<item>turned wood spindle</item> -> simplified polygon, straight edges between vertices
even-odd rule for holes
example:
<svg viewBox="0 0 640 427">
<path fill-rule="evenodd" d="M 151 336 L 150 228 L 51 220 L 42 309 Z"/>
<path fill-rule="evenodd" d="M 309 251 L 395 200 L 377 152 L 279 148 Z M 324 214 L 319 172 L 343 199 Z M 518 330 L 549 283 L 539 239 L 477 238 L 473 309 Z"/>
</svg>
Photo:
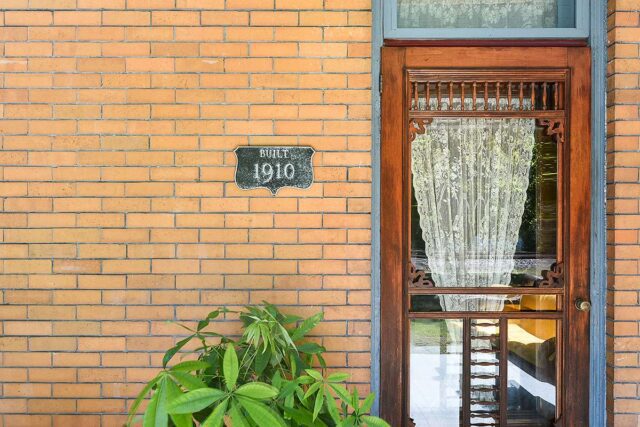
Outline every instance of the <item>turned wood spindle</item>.
<svg viewBox="0 0 640 427">
<path fill-rule="evenodd" d="M 426 83 L 425 81 L 426 89 L 426 96 L 425 94 L 426 100 L 426 110 L 430 110 L 430 83 L 428 80 Z"/>
<path fill-rule="evenodd" d="M 564 88 L 565 90 L 564 82 L 558 82 L 558 109 L 563 111 L 564 107 Z"/>
<path fill-rule="evenodd" d="M 464 81 L 460 83 L 461 87 L 461 110 L 465 111 L 465 83 Z"/>
<path fill-rule="evenodd" d="M 543 82 L 543 110 L 547 110 L 547 82 Z"/>
<path fill-rule="evenodd" d="M 554 110 L 558 110 L 559 98 L 559 84 L 560 83 L 556 82 L 554 84 Z"/>
<path fill-rule="evenodd" d="M 535 82 L 531 82 L 531 96 L 530 94 L 531 100 L 531 110 L 535 110 L 535 91 L 536 91 L 535 87 L 536 83 Z"/>
<path fill-rule="evenodd" d="M 509 80 L 509 82 L 507 82 L 508 86 L 508 94 L 507 98 L 508 100 L 508 104 L 507 108 L 508 110 L 512 110 L 512 84 Z"/>
<path fill-rule="evenodd" d="M 476 100 L 477 98 L 477 82 L 474 81 L 473 83 L 472 96 L 472 106 L 473 110 L 477 110 Z"/>
<path fill-rule="evenodd" d="M 449 110 L 453 110 L 453 83 L 452 80 L 449 84 Z"/>
<path fill-rule="evenodd" d="M 496 82 L 496 111 L 499 111 L 500 109 L 500 81 Z"/>
<path fill-rule="evenodd" d="M 440 111 L 441 111 L 442 96 L 441 89 L 441 83 L 439 80 L 437 83 L 437 110 Z"/>
<path fill-rule="evenodd" d="M 519 110 L 521 110 L 521 112 L 524 108 L 523 104 L 524 96 L 524 85 L 522 81 L 520 82 L 519 91 Z"/>
<path fill-rule="evenodd" d="M 419 105 L 418 88 L 418 84 L 419 83 L 415 82 L 412 84 L 413 88 L 413 109 L 416 110 L 420 110 Z"/>
<path fill-rule="evenodd" d="M 489 98 L 488 89 L 488 82 L 485 82 L 484 87 L 484 110 L 488 110 L 488 96 Z"/>
</svg>

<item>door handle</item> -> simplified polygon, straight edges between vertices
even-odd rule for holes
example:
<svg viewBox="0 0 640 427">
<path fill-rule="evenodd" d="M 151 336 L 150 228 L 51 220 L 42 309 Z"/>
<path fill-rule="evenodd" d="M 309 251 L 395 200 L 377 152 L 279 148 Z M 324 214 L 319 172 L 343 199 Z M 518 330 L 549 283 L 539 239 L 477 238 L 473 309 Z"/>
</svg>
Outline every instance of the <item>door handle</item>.
<svg viewBox="0 0 640 427">
<path fill-rule="evenodd" d="M 581 298 L 577 298 L 575 301 L 575 307 L 579 310 L 584 312 L 588 312 L 591 308 L 591 302 Z"/>
</svg>

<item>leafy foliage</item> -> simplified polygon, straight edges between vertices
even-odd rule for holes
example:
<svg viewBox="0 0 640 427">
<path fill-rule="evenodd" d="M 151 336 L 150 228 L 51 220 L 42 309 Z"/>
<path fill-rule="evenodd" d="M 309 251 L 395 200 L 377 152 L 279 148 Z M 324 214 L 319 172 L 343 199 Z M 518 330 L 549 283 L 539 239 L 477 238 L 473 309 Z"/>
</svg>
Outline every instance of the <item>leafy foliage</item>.
<svg viewBox="0 0 640 427">
<path fill-rule="evenodd" d="M 349 375 L 338 373 L 326 374 L 326 364 L 323 355 L 325 347 L 306 339 L 307 334 L 322 320 L 322 312 L 305 319 L 296 316 L 285 315 L 272 305 L 265 302 L 261 307 L 249 307 L 238 313 L 243 325 L 243 335 L 237 340 L 206 330 L 212 320 L 232 311 L 222 308 L 212 312 L 193 329 L 182 325 L 191 334 L 167 351 L 163 359 L 163 370 L 144 387 L 131 406 L 126 426 L 132 426 L 143 401 L 151 392 L 151 397 L 142 418 L 143 427 L 219 427 L 223 426 L 244 427 L 280 426 L 285 427 L 350 427 L 354 426 L 389 427 L 383 419 L 368 415 L 374 401 L 373 393 L 361 400 L 356 389 L 349 391 L 344 384 Z M 198 360 L 189 360 L 167 367 L 176 354 L 194 339 L 200 344 L 194 351 Z"/>
</svg>

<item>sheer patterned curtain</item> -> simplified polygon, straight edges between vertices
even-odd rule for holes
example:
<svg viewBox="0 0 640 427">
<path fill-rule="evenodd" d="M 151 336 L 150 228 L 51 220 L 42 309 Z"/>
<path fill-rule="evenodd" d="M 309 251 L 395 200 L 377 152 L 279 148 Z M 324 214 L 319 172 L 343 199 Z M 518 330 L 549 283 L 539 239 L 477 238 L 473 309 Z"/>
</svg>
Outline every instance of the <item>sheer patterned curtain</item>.
<svg viewBox="0 0 640 427">
<path fill-rule="evenodd" d="M 436 286 L 469 287 L 507 286 L 510 282 L 514 256 L 525 203 L 534 143 L 535 121 L 531 119 L 492 119 L 457 118 L 453 119 L 434 119 L 423 135 L 419 135 L 412 143 L 412 161 L 413 183 L 428 262 Z M 440 298 L 444 311 L 500 311 L 504 307 L 501 296 L 486 295 L 471 299 L 462 295 L 450 295 Z"/>
<path fill-rule="evenodd" d="M 398 27 L 403 28 L 553 28 L 557 26 L 557 0 L 398 0 Z"/>
</svg>

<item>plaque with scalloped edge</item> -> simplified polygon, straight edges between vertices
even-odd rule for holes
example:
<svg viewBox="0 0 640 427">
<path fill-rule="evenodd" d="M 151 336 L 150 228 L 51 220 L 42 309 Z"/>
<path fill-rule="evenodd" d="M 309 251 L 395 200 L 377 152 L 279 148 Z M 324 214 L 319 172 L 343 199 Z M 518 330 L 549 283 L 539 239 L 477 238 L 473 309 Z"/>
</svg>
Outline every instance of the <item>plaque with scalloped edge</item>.
<svg viewBox="0 0 640 427">
<path fill-rule="evenodd" d="M 313 182 L 314 177 L 312 160 L 315 150 L 308 146 L 240 146 L 235 149 L 237 161 L 235 181 L 239 188 L 247 190 L 258 188 L 268 188 L 274 196 L 282 187 L 293 187 L 303 189 L 309 188 Z"/>
</svg>

